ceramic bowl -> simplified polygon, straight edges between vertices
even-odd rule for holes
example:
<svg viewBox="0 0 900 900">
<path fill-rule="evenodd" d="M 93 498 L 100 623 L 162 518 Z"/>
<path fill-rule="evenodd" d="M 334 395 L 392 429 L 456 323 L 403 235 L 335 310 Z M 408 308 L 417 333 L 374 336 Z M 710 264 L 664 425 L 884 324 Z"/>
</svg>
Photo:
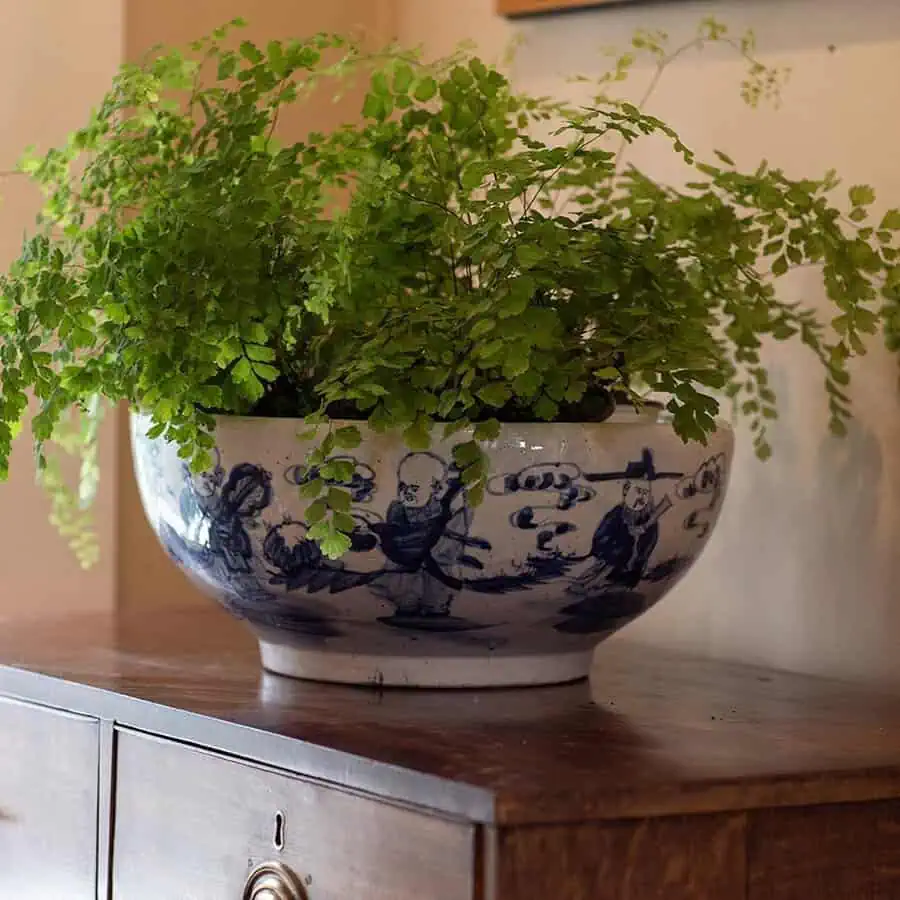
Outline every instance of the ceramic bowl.
<svg viewBox="0 0 900 900">
<path fill-rule="evenodd" d="M 733 432 L 723 424 L 707 445 L 684 444 L 658 412 L 626 410 L 599 424 L 509 424 L 487 448 L 492 468 L 484 503 L 473 509 L 452 461 L 452 442 L 436 440 L 428 452 L 409 452 L 398 438 L 364 430 L 361 447 L 343 455 L 353 466 L 353 476 L 341 485 L 352 497 L 352 548 L 339 561 L 328 560 L 309 537 L 299 488 L 312 474 L 303 466 L 309 446 L 298 440 L 298 420 L 228 417 L 217 419 L 215 463 L 211 470 L 192 476 L 171 444 L 147 437 L 148 418 L 132 415 L 132 441 L 138 486 L 149 521 L 169 555 L 199 585 L 252 628 L 259 638 L 263 667 L 279 674 L 326 681 L 436 687 L 472 687 L 561 683 L 586 676 L 594 646 L 653 606 L 693 564 L 711 535 L 725 495 L 733 450 Z"/>
</svg>

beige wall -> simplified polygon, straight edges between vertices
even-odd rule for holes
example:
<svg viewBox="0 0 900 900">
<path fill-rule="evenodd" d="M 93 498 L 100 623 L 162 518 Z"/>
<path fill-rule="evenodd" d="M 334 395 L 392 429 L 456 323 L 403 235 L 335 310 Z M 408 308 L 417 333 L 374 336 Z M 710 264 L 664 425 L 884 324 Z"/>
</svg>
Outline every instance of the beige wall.
<svg viewBox="0 0 900 900">
<path fill-rule="evenodd" d="M 680 588 L 625 636 L 796 668 L 858 676 L 900 679 L 900 656 L 893 651 L 900 632 L 899 556 L 900 460 L 894 450 L 900 436 L 895 363 L 878 350 L 856 367 L 857 423 L 849 440 L 838 442 L 823 437 L 824 409 L 817 370 L 799 348 L 778 348 L 769 355 L 784 417 L 776 435 L 776 457 L 765 466 L 752 459 L 743 440 L 721 526 L 703 559 Z M 460 39 L 475 38 L 488 56 L 499 57 L 517 29 L 526 37 L 514 70 L 519 85 L 535 91 L 567 91 L 566 74 L 596 69 L 600 46 L 625 43 L 636 26 L 664 27 L 677 39 L 691 31 L 700 17 L 712 12 L 738 27 L 753 25 L 768 59 L 794 66 L 795 74 L 782 111 L 748 112 L 736 100 L 739 65 L 718 51 L 683 60 L 665 79 L 650 108 L 673 122 L 698 150 L 723 145 L 749 165 L 765 154 L 797 173 L 815 173 L 836 165 L 850 181 L 872 181 L 882 196 L 900 204 L 900 172 L 895 153 L 900 133 L 900 7 L 892 0 L 768 0 L 623 6 L 511 24 L 492 14 L 492 0 L 411 0 L 318 4 L 256 0 L 250 13 L 257 36 L 361 25 L 381 36 L 396 28 L 402 40 L 444 53 Z M 96 0 L 75 6 L 60 0 L 2 1 L 8 8 L 0 41 L 7 90 L 0 91 L 0 167 L 6 168 L 23 142 L 47 143 L 78 123 L 89 100 L 99 95 L 119 57 L 121 27 L 126 55 L 132 58 L 154 42 L 187 39 L 248 8 L 235 0 L 127 0 L 123 22 L 118 0 Z M 119 600 L 123 607 L 189 600 L 195 596 L 157 548 L 144 523 L 130 478 L 127 442 L 120 431 L 118 446 L 121 475 L 117 501 L 107 482 L 101 508 L 107 552 L 101 569 L 84 577 L 45 523 L 46 505 L 31 487 L 26 445 L 18 447 L 15 479 L 0 488 L 0 510 L 6 531 L 0 550 L 0 609 L 27 608 L 40 597 L 40 608 L 109 602 L 112 588 L 112 502 L 118 502 Z M 0 215 L 0 251 L 8 257 L 27 218 L 29 200 L 9 185 Z M 798 279 L 793 288 L 816 303 L 822 295 L 811 275 Z M 673 174 L 653 152 L 639 160 L 661 175 Z"/>
<path fill-rule="evenodd" d="M 802 349 L 781 347 L 769 355 L 775 386 L 780 389 L 783 420 L 776 434 L 775 458 L 764 465 L 752 458 L 744 435 L 720 527 L 702 560 L 673 594 L 622 636 L 804 670 L 900 681 L 900 451 L 900 417 L 896 363 L 878 349 L 857 366 L 854 394 L 857 422 L 849 439 L 841 442 L 823 436 L 825 409 L 817 370 Z M 870 182 L 889 205 L 900 205 L 900 5 L 894 0 L 733 0 L 729 2 L 638 4 L 520 22 L 517 26 L 525 42 L 516 57 L 515 78 L 520 86 L 539 93 L 571 91 L 564 76 L 598 69 L 598 48 L 626 44 L 635 27 L 663 28 L 676 40 L 689 36 L 702 16 L 714 14 L 737 28 L 754 27 L 765 59 L 795 68 L 782 110 L 751 112 L 736 100 L 741 67 L 731 56 L 714 50 L 682 60 L 666 77 L 648 110 L 665 118 L 699 151 L 721 145 L 748 166 L 766 155 L 796 175 L 820 174 L 833 165 L 852 183 Z M 486 56 L 499 56 L 513 34 L 513 26 L 491 13 L 494 0 L 400 0 L 398 22 L 401 39 L 443 54 L 464 37 L 477 39 Z M 792 285 L 798 296 L 819 303 L 822 293 L 810 272 Z M 636 160 L 662 175 L 673 174 L 655 148 Z"/>
<path fill-rule="evenodd" d="M 248 19 L 248 27 L 241 35 L 263 43 L 274 37 L 301 37 L 321 31 L 365 34 L 374 44 L 386 40 L 393 30 L 393 0 L 332 0 L 326 3 L 309 3 L 296 0 L 206 0 L 125 0 L 125 51 L 128 59 L 138 59 L 148 48 L 159 43 L 185 43 L 240 15 Z M 121 609 L 191 603 L 208 603 L 166 557 L 146 523 L 132 475 L 126 416 L 121 414 L 119 424 L 119 462 L 121 474 L 118 499 L 118 602 Z M 282 137 L 298 139 L 312 129 L 338 124 L 359 109 L 360 97 L 350 94 L 338 105 L 326 97 L 314 103 L 286 111 L 278 123 Z"/>
<path fill-rule="evenodd" d="M 122 56 L 121 0 L 95 0 L 76 4 L 66 0 L 0 0 L 0 170 L 11 170 L 24 147 L 32 143 L 45 150 L 64 139 L 68 131 L 79 126 L 107 86 Z M 100 565 L 87 574 L 80 570 L 69 551 L 47 521 L 48 502 L 34 485 L 30 438 L 26 433 L 14 448 L 11 479 L 0 486 L 0 619 L 10 615 L 40 616 L 72 609 L 107 608 L 113 606 L 115 545 L 113 524 L 115 484 L 114 428 L 105 430 L 102 451 L 105 479 L 96 513 L 104 552 Z M 39 203 L 37 195 L 15 179 L 0 179 L 0 264 L 5 265 L 18 252 L 23 232 L 31 225 Z"/>
</svg>

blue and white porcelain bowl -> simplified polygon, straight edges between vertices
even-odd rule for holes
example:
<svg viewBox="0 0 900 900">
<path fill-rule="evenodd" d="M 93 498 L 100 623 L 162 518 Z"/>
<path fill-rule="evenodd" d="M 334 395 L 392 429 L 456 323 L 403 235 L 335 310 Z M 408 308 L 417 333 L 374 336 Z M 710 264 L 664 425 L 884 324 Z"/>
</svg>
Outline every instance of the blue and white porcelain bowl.
<svg viewBox="0 0 900 900">
<path fill-rule="evenodd" d="M 298 440 L 298 420 L 222 417 L 217 421 L 215 467 L 197 476 L 188 471 L 173 445 L 147 436 L 148 418 L 132 415 L 132 437 L 137 480 L 148 519 L 166 550 L 188 575 L 257 633 L 265 669 L 285 675 L 334 682 L 457 687 L 551 684 L 585 677 L 595 645 L 654 605 L 690 567 L 710 537 L 724 499 L 733 451 L 732 431 L 723 424 L 707 446 L 683 443 L 655 411 L 634 412 L 626 409 L 601 424 L 509 424 L 488 448 L 493 470 L 484 502 L 473 510 L 451 461 L 452 441 L 437 441 L 429 452 L 409 452 L 398 438 L 363 430 L 364 442 L 353 454 L 354 477 L 342 486 L 352 495 L 353 547 L 340 561 L 327 560 L 308 536 L 299 489 L 308 446 Z"/>
</svg>

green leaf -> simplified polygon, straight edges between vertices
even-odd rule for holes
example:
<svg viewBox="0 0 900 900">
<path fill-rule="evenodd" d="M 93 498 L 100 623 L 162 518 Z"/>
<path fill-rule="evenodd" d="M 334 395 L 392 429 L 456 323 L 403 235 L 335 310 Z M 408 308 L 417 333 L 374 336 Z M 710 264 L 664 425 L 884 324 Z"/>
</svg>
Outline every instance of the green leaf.
<svg viewBox="0 0 900 900">
<path fill-rule="evenodd" d="M 307 507 L 305 515 L 306 523 L 311 525 L 322 521 L 325 517 L 327 510 L 327 506 L 325 500 L 319 499 L 314 502 Z"/>
<path fill-rule="evenodd" d="M 237 382 L 245 383 L 249 381 L 253 378 L 253 371 L 250 362 L 246 357 L 241 357 L 232 370 L 232 378 Z"/>
<path fill-rule="evenodd" d="M 328 534 L 321 542 L 321 548 L 324 554 L 330 559 L 338 559 L 351 549 L 351 540 L 347 535 L 337 531 Z"/>
<path fill-rule="evenodd" d="M 286 70 L 286 65 L 281 41 L 272 39 L 267 43 L 267 53 L 269 58 L 269 62 L 276 76 L 282 77 Z"/>
<path fill-rule="evenodd" d="M 250 360 L 258 362 L 270 362 L 274 361 L 276 356 L 275 351 L 271 347 L 254 344 L 248 344 L 246 347 L 246 355 Z"/>
<path fill-rule="evenodd" d="M 266 382 L 272 382 L 276 380 L 281 373 L 276 367 L 265 363 L 254 363 L 252 366 L 253 374 L 259 379 Z"/>
<path fill-rule="evenodd" d="M 518 259 L 524 268 L 532 268 L 538 266 L 545 261 L 547 257 L 547 253 L 542 247 L 531 244 L 523 244 L 517 248 L 516 253 Z"/>
<path fill-rule="evenodd" d="M 384 72 L 377 70 L 373 73 L 371 80 L 372 93 L 378 97 L 385 98 L 389 96 L 391 92 L 388 83 L 387 78 Z"/>
<path fill-rule="evenodd" d="M 464 485 L 469 488 L 479 483 L 484 478 L 485 470 L 484 462 L 480 459 L 466 468 L 461 472 L 461 480 Z"/>
<path fill-rule="evenodd" d="M 324 482 L 319 478 L 314 478 L 300 485 L 299 492 L 300 497 L 304 499 L 314 499 L 319 496 L 324 486 Z"/>
<path fill-rule="evenodd" d="M 558 412 L 558 404 L 545 394 L 540 397 L 534 406 L 534 410 L 536 417 L 542 420 L 549 421 L 553 420 L 556 416 Z"/>
<path fill-rule="evenodd" d="M 884 216 L 881 221 L 879 228 L 881 230 L 886 230 L 895 231 L 900 230 L 900 209 L 890 209 Z"/>
<path fill-rule="evenodd" d="M 477 396 L 487 405 L 498 408 L 504 406 L 509 400 L 511 396 L 511 392 L 507 384 L 503 382 L 495 382 L 486 385 L 477 391 Z"/>
<path fill-rule="evenodd" d="M 489 362 L 499 355 L 507 346 L 507 342 L 501 338 L 496 338 L 480 345 L 476 349 L 476 355 L 484 362 Z"/>
<path fill-rule="evenodd" d="M 356 465 L 355 461 L 352 459 L 332 459 L 327 465 L 329 472 L 328 477 L 334 481 L 343 484 L 349 483 L 352 479 L 355 471 Z"/>
<path fill-rule="evenodd" d="M 413 83 L 415 75 L 412 67 L 408 63 L 402 62 L 396 66 L 394 73 L 394 91 L 400 94 L 404 94 L 408 92 Z"/>
<path fill-rule="evenodd" d="M 354 426 L 345 426 L 337 429 L 334 433 L 334 443 L 337 448 L 348 450 L 357 448 L 362 443 L 362 437 L 358 427 Z"/>
<path fill-rule="evenodd" d="M 523 275 L 509 280 L 508 285 L 508 295 L 502 300 L 499 310 L 500 315 L 504 317 L 520 316 L 528 306 L 533 297 L 535 289 L 535 281 L 531 276 Z"/>
<path fill-rule="evenodd" d="M 534 370 L 528 370 L 515 377 L 512 383 L 512 388 L 517 395 L 527 398 L 532 397 L 540 388 L 543 382 L 541 374 Z"/>
<path fill-rule="evenodd" d="M 515 345 L 506 345 L 506 356 L 503 365 L 503 373 L 504 377 L 514 380 L 520 376 L 527 373 L 531 364 L 531 350 L 527 343 L 518 341 Z"/>
<path fill-rule="evenodd" d="M 468 487 L 466 491 L 466 499 L 469 506 L 473 508 L 479 507 L 483 501 L 485 492 L 483 483 L 478 483 Z"/>
<path fill-rule="evenodd" d="M 402 434 L 407 447 L 411 450 L 416 451 L 423 451 L 429 449 L 431 445 L 430 430 L 430 425 L 427 419 L 419 418 L 414 424 L 407 427 Z"/>
<path fill-rule="evenodd" d="M 445 439 L 450 437 L 466 428 L 469 424 L 466 419 L 461 419 L 451 422 L 445 423 L 442 431 Z"/>
<path fill-rule="evenodd" d="M 462 171 L 460 178 L 460 183 L 465 190 L 470 191 L 475 189 L 481 186 L 484 180 L 484 170 L 481 165 L 474 163 L 465 167 Z"/>
<path fill-rule="evenodd" d="M 772 271 L 775 276 L 782 276 L 789 270 L 788 262 L 784 255 L 782 255 L 775 259 L 772 265 Z"/>
<path fill-rule="evenodd" d="M 340 532 L 350 534 L 357 526 L 357 522 L 352 516 L 342 512 L 337 512 L 333 514 L 332 521 L 336 529 Z"/>
<path fill-rule="evenodd" d="M 849 197 L 851 204 L 855 207 L 861 207 L 870 205 L 874 202 L 876 198 L 874 190 L 869 185 L 857 185 L 850 188 L 849 193 Z"/>
<path fill-rule="evenodd" d="M 492 418 L 477 423 L 474 432 L 475 441 L 493 441 L 499 438 L 501 431 L 501 427 L 498 420 Z"/>
<path fill-rule="evenodd" d="M 385 118 L 385 103 L 384 98 L 370 92 L 366 97 L 363 105 L 362 112 L 364 117 L 372 119 L 381 120 Z"/>
<path fill-rule="evenodd" d="M 495 328 L 496 322 L 490 319 L 480 319 L 473 325 L 469 335 L 472 340 L 476 340 L 481 337 L 490 332 Z"/>
<path fill-rule="evenodd" d="M 351 507 L 351 496 L 347 491 L 340 488 L 332 487 L 328 489 L 326 496 L 326 505 L 332 510 L 338 512 L 348 512 Z"/>
<path fill-rule="evenodd" d="M 467 442 L 456 444 L 453 448 L 452 452 L 454 461 L 459 468 L 464 468 L 481 459 L 482 457 L 482 451 L 477 442 L 473 441 L 467 441 Z"/>
<path fill-rule="evenodd" d="M 109 320 L 117 324 L 123 324 L 129 321 L 130 317 L 127 307 L 123 304 L 119 303 L 110 303 L 105 308 L 105 312 Z"/>
<path fill-rule="evenodd" d="M 262 61 L 263 55 L 253 42 L 246 40 L 240 44 L 240 55 L 253 64 L 256 64 Z"/>
<path fill-rule="evenodd" d="M 732 167 L 736 166 L 734 160 L 729 156 L 723 152 L 718 150 L 713 150 L 714 154 L 716 155 L 718 159 L 727 165 Z"/>
<path fill-rule="evenodd" d="M 233 77 L 238 68 L 239 64 L 238 56 L 232 52 L 225 52 L 219 59 L 217 71 L 217 77 L 219 81 L 227 80 Z"/>
<path fill-rule="evenodd" d="M 434 98 L 437 93 L 437 83 L 434 78 L 427 76 L 419 81 L 416 85 L 414 92 L 415 99 L 421 102 L 426 102 Z"/>
</svg>

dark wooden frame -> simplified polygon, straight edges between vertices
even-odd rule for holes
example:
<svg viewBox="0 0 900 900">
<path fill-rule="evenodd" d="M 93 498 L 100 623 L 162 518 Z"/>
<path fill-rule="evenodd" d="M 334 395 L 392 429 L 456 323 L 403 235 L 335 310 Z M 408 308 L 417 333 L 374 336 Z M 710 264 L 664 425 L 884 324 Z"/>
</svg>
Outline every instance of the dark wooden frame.
<svg viewBox="0 0 900 900">
<path fill-rule="evenodd" d="M 626 3 L 638 2 L 636 0 L 496 0 L 497 12 L 506 16 L 520 16 L 537 15 L 572 10 Z"/>
</svg>

